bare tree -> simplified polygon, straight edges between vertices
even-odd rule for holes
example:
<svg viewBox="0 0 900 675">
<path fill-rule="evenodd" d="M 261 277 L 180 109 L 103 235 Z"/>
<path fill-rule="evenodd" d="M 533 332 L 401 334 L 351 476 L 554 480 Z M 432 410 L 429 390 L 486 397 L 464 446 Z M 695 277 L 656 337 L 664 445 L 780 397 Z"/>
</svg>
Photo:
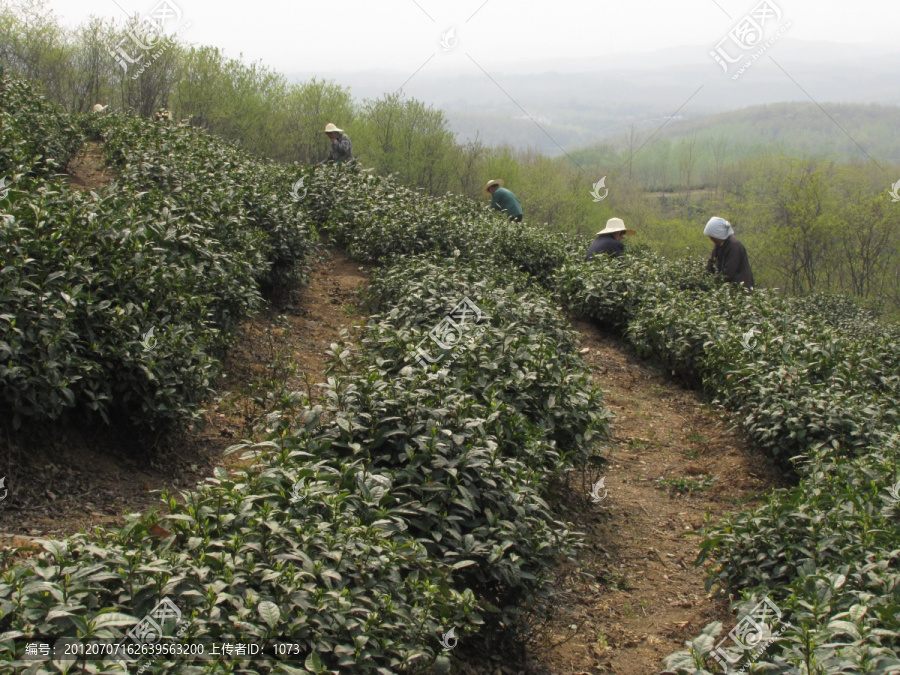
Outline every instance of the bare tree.
<svg viewBox="0 0 900 675">
<path fill-rule="evenodd" d="M 474 140 L 470 140 L 463 144 L 458 146 L 456 160 L 454 164 L 456 168 L 456 177 L 462 193 L 473 197 L 477 195 L 482 183 L 480 170 L 485 154 L 485 147 L 477 132 Z"/>
<path fill-rule="evenodd" d="M 629 181 L 632 179 L 633 161 L 634 156 L 639 148 L 639 134 L 635 127 L 633 121 L 629 126 L 629 130 L 627 135 L 628 159 L 628 177 Z"/>
<path fill-rule="evenodd" d="M 124 29 L 114 35 L 115 47 L 109 58 L 118 64 L 116 83 L 121 107 L 133 109 L 138 114 L 149 117 L 160 107 L 168 106 L 170 93 L 177 79 L 180 62 L 179 53 L 181 48 L 173 38 L 156 34 L 146 40 L 149 44 L 143 44 L 133 36 L 140 34 L 140 17 L 134 16 L 127 21 Z"/>
<path fill-rule="evenodd" d="M 715 176 L 714 184 L 716 197 L 718 197 L 719 189 L 723 167 L 726 160 L 729 149 L 729 140 L 725 137 L 720 137 L 709 142 L 709 146 L 714 158 Z"/>
<path fill-rule="evenodd" d="M 688 136 L 686 141 L 682 143 L 680 148 L 681 152 L 678 161 L 685 193 L 685 210 L 689 208 L 692 183 L 692 175 L 697 161 L 696 144 L 696 133 L 692 133 Z"/>
<path fill-rule="evenodd" d="M 890 247 L 900 220 L 896 215 L 889 202 L 880 195 L 870 196 L 859 191 L 845 203 L 840 213 L 841 225 L 838 229 L 841 247 L 845 254 L 840 258 L 846 270 L 852 292 L 859 298 L 874 298 L 883 294 L 889 268 L 897 265 L 896 248 Z"/>
<path fill-rule="evenodd" d="M 66 107 L 73 112 L 87 112 L 93 104 L 108 102 L 108 97 L 111 93 L 111 84 L 115 75 L 115 63 L 110 57 L 113 29 L 105 20 L 93 17 L 89 21 L 78 28 L 75 35 L 72 59 L 72 75 L 69 79 L 69 89 L 66 93 Z"/>
</svg>

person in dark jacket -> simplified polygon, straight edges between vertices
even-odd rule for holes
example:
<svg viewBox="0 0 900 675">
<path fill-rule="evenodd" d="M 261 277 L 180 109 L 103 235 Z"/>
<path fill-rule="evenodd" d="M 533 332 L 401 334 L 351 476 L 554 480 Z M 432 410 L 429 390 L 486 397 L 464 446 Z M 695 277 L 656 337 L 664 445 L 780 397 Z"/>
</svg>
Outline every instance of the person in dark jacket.
<svg viewBox="0 0 900 675">
<path fill-rule="evenodd" d="M 625 235 L 633 235 L 637 233 L 633 230 L 627 229 L 622 219 L 618 218 L 612 218 L 607 221 L 605 229 L 599 232 L 596 238 L 591 244 L 585 257 L 585 261 L 590 261 L 594 255 L 601 252 L 609 255 L 613 257 L 620 257 L 624 252 L 624 245 L 622 241 Z"/>
<path fill-rule="evenodd" d="M 734 230 L 729 222 L 719 217 L 713 217 L 708 222 L 703 233 L 710 238 L 715 245 L 707 264 L 706 272 L 722 274 L 729 282 L 743 284 L 746 289 L 752 290 L 755 284 L 747 252 L 744 246 L 734 235 Z"/>
<path fill-rule="evenodd" d="M 332 123 L 328 123 L 324 131 L 331 142 L 331 150 L 325 162 L 333 162 L 342 163 L 353 159 L 352 143 L 346 134 Z"/>
<path fill-rule="evenodd" d="M 521 206 L 514 193 L 509 190 L 502 187 L 505 182 L 501 179 L 493 179 L 488 182 L 484 189 L 484 194 L 492 196 L 492 200 L 490 206 L 493 210 L 497 210 L 507 214 L 510 221 L 521 222 L 523 217 L 523 211 Z"/>
</svg>

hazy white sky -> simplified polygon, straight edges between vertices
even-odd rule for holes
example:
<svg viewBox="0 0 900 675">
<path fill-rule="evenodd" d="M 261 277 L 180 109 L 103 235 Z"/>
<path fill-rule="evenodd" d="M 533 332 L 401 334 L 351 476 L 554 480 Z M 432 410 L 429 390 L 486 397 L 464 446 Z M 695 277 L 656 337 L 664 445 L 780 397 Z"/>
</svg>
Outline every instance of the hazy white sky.
<svg viewBox="0 0 900 675">
<path fill-rule="evenodd" d="M 165 0 L 177 4 L 189 26 L 182 35 L 187 42 L 220 46 L 232 57 L 242 53 L 247 61 L 258 59 L 284 73 L 303 71 L 326 74 L 374 68 L 413 73 L 426 62 L 429 72 L 472 69 L 470 56 L 488 67 L 561 59 L 573 59 L 600 66 L 605 55 L 629 52 L 649 52 L 672 47 L 693 45 L 702 57 L 760 0 L 483 0 L 255 0 Z M 861 0 L 853 4 L 828 0 L 772 0 L 790 21 L 790 39 L 890 46 L 896 45 L 896 34 L 900 21 L 900 3 L 896 0 Z M 91 14 L 123 20 L 128 13 L 147 14 L 160 0 L 49 0 L 49 5 L 65 24 L 78 24 Z M 448 43 L 463 49 L 441 49 L 440 39 L 451 27 L 455 30 Z"/>
</svg>

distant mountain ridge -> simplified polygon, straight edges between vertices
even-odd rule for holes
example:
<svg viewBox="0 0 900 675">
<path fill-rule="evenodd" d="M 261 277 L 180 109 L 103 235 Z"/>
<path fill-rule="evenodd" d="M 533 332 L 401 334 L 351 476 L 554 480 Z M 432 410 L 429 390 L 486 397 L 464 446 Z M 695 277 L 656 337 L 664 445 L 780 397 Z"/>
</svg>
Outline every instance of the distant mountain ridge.
<svg viewBox="0 0 900 675">
<path fill-rule="evenodd" d="M 710 45 L 673 48 L 657 52 L 599 56 L 524 64 L 482 64 L 490 78 L 474 68 L 448 73 L 425 66 L 411 78 L 412 72 L 371 71 L 347 73 L 295 73 L 291 79 L 328 78 L 348 87 L 357 99 L 374 98 L 402 88 L 408 95 L 444 110 L 454 133 L 461 142 L 477 136 L 488 145 L 508 144 L 518 148 L 530 147 L 554 156 L 616 137 L 633 125 L 639 129 L 656 129 L 678 109 L 679 124 L 721 113 L 781 103 L 805 103 L 815 106 L 810 97 L 830 111 L 835 104 L 867 104 L 900 105 L 900 89 L 896 85 L 899 59 L 896 51 L 872 46 L 797 41 L 785 37 L 736 82 L 721 72 L 709 54 Z M 835 148 L 842 148 L 840 139 L 834 138 Z M 825 123 L 834 125 L 816 108 Z"/>
<path fill-rule="evenodd" d="M 872 159 L 900 164 L 900 105 L 828 103 L 822 104 L 828 115 L 815 103 L 774 103 L 706 116 L 695 120 L 681 120 L 665 126 L 655 135 L 654 140 L 686 141 L 693 135 L 701 145 L 716 139 L 726 139 L 732 146 L 746 150 L 761 146 L 776 148 L 793 155 L 831 155 L 838 159 Z M 570 153 L 578 160 L 589 161 L 603 145 L 621 148 L 625 146 L 625 136 L 618 136 L 600 144 Z"/>
</svg>

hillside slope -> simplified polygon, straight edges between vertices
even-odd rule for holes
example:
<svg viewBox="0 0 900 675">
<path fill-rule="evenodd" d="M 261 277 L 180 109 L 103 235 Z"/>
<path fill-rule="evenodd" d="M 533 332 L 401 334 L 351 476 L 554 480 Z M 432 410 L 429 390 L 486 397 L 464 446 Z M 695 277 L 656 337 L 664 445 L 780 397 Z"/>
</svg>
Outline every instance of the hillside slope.
<svg viewBox="0 0 900 675">
<path fill-rule="evenodd" d="M 674 144 L 688 141 L 693 135 L 700 148 L 705 147 L 709 142 L 724 139 L 731 145 L 729 161 L 775 149 L 788 155 L 828 155 L 839 160 L 868 160 L 861 148 L 880 161 L 900 163 L 900 106 L 870 104 L 822 103 L 827 115 L 816 104 L 809 102 L 795 102 L 760 105 L 688 120 L 673 120 L 660 129 L 652 142 L 670 141 Z M 621 150 L 627 146 L 626 136 L 614 136 L 600 145 L 569 152 L 577 162 L 588 164 L 603 158 L 609 145 Z M 641 128 L 640 138 L 645 139 L 660 124 Z"/>
</svg>

